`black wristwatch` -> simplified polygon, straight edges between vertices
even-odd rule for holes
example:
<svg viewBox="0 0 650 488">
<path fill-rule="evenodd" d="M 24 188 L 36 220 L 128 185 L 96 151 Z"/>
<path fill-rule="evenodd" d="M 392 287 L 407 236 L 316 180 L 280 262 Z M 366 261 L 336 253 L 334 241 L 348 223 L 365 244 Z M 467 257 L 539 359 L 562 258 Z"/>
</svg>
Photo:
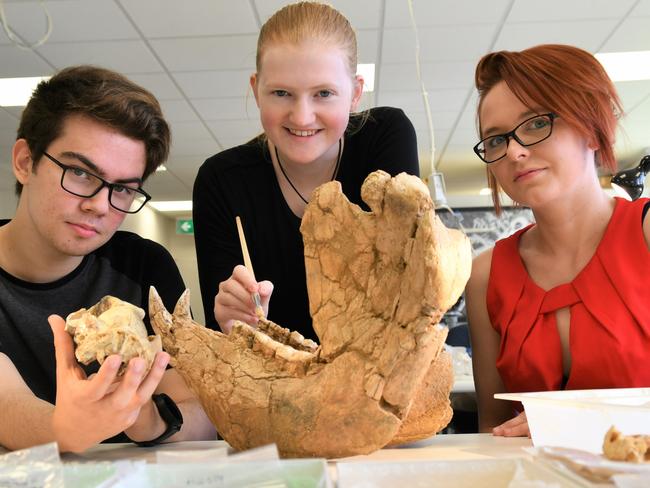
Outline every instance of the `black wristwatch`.
<svg viewBox="0 0 650 488">
<path fill-rule="evenodd" d="M 165 431 L 155 439 L 148 441 L 134 442 L 139 446 L 144 447 L 148 447 L 156 445 L 178 432 L 180 430 L 183 423 L 183 418 L 179 408 L 173 400 L 167 395 L 165 393 L 152 395 L 152 399 L 161 417 L 167 426 Z"/>
</svg>

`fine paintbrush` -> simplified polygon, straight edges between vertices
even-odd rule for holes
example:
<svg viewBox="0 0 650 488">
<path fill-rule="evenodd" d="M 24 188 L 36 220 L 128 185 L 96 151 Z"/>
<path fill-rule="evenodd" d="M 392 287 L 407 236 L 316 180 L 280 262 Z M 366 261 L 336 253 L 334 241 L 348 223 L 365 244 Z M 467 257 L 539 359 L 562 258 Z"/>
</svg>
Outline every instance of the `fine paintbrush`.
<svg viewBox="0 0 650 488">
<path fill-rule="evenodd" d="M 250 272 L 255 280 L 255 275 L 250 258 L 243 230 L 240 217 L 236 215 L 236 221 L 239 238 L 245 266 Z M 255 312 L 258 318 L 264 318 L 264 312 L 261 304 L 261 300 L 258 292 L 252 292 L 252 299 L 255 305 Z"/>
</svg>

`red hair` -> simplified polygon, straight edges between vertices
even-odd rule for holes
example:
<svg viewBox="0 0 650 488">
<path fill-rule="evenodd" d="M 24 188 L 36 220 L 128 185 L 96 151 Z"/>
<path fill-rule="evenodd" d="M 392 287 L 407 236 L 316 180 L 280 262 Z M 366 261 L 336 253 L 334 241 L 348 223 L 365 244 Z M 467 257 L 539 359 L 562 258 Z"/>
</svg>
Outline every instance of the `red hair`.
<svg viewBox="0 0 650 488">
<path fill-rule="evenodd" d="M 598 165 L 615 173 L 617 165 L 613 149 L 618 119 L 623 112 L 620 100 L 613 84 L 602 66 L 592 54 L 576 47 L 565 45 L 546 44 L 533 47 L 519 52 L 501 51 L 485 55 L 478 63 L 475 74 L 475 83 L 479 93 L 478 114 L 485 97 L 498 82 L 504 81 L 516 97 L 527 106 L 538 105 L 558 115 L 571 127 L 597 148 L 595 156 Z M 488 168 L 488 181 L 496 211 L 500 211 L 498 184 Z"/>
</svg>

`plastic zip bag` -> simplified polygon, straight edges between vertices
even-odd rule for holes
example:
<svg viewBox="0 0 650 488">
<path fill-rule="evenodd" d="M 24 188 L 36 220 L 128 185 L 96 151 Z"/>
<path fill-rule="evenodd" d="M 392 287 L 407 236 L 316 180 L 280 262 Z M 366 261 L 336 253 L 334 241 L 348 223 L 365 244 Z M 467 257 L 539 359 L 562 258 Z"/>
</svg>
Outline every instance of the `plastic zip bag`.
<svg viewBox="0 0 650 488">
<path fill-rule="evenodd" d="M 59 457 L 58 448 L 56 442 L 13 452 L 0 456 L 0 486 L 8 488 L 64 488 L 63 467 Z"/>
</svg>

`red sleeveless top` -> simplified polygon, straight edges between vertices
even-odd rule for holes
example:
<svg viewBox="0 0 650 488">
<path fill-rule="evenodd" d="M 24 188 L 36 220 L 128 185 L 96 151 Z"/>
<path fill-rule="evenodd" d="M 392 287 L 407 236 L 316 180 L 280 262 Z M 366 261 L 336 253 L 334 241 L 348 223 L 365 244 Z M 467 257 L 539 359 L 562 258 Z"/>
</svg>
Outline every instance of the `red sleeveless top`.
<svg viewBox="0 0 650 488">
<path fill-rule="evenodd" d="M 519 238 L 531 225 L 496 243 L 493 251 L 486 300 L 491 323 L 501 337 L 499 354 L 496 365 L 508 392 L 560 390 L 563 384 L 563 365 L 561 345 L 556 323 L 556 310 L 570 306 L 570 350 L 572 363 L 565 389 L 650 387 L 650 254 L 642 231 L 642 212 L 648 198 L 631 202 L 617 198 L 614 211 L 603 237 L 590 261 L 572 281 L 545 291 L 534 283 L 528 274 L 518 251 Z"/>
</svg>

